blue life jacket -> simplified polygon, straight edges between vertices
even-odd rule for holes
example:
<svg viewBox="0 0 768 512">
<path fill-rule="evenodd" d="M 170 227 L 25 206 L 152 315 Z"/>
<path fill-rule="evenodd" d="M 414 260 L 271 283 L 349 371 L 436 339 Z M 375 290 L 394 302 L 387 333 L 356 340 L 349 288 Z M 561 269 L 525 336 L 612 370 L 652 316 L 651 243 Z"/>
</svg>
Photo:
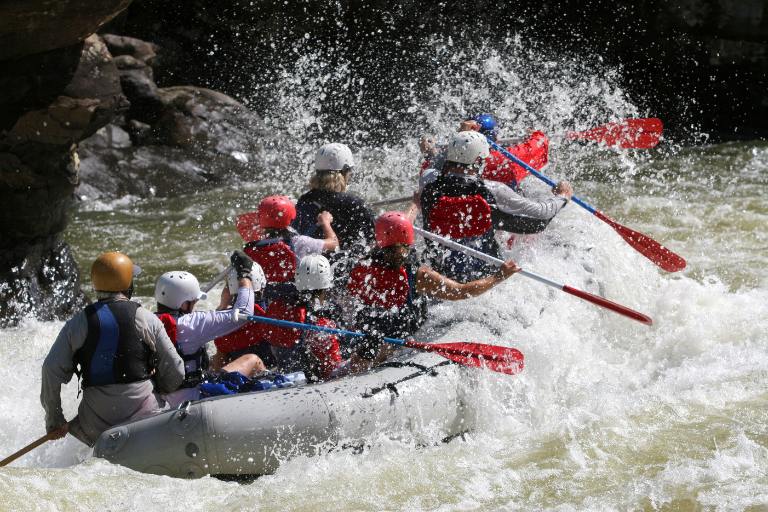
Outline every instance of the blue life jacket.
<svg viewBox="0 0 768 512">
<path fill-rule="evenodd" d="M 85 343 L 74 355 L 74 361 L 79 368 L 78 375 L 82 377 L 82 387 L 99 386 L 137 382 L 149 379 L 155 366 L 155 355 L 137 332 L 135 322 L 136 312 L 140 305 L 135 302 L 127 300 L 104 300 L 92 304 L 85 308 L 88 329 Z"/>
</svg>

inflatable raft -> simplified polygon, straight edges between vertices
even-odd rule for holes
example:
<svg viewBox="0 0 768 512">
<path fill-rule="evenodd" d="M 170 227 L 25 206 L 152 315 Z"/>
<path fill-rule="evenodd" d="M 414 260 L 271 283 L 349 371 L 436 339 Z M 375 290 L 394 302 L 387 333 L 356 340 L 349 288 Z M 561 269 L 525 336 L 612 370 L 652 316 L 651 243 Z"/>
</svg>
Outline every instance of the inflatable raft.
<svg viewBox="0 0 768 512">
<path fill-rule="evenodd" d="M 224 477 L 268 474 L 275 471 L 281 461 L 297 455 L 314 455 L 344 447 L 359 446 L 373 435 L 412 436 L 417 442 L 429 444 L 458 435 L 470 429 L 473 425 L 464 399 L 472 392 L 475 370 L 456 365 L 437 355 L 421 352 L 404 352 L 400 358 L 363 374 L 321 383 L 211 398 L 181 404 L 178 409 L 111 428 L 101 435 L 94 448 L 94 455 L 141 472 L 185 478 L 193 478 L 211 475 Z"/>
</svg>

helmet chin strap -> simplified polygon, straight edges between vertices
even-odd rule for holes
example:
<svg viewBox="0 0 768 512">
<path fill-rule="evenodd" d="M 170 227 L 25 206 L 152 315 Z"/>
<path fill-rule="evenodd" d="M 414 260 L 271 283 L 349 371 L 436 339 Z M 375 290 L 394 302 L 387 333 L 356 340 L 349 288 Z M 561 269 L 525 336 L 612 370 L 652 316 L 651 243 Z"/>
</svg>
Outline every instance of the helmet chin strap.
<svg viewBox="0 0 768 512">
<path fill-rule="evenodd" d="M 129 299 L 131 299 L 133 295 L 134 291 L 134 281 L 132 280 L 130 285 L 128 289 L 124 292 L 123 292 L 125 296 Z"/>
</svg>

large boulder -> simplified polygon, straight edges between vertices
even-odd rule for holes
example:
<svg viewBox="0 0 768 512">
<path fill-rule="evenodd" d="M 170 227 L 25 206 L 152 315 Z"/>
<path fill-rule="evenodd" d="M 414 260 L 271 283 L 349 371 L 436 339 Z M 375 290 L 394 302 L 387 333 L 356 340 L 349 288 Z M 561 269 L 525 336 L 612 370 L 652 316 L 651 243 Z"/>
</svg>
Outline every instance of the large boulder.
<svg viewBox="0 0 768 512">
<path fill-rule="evenodd" d="M 130 4 L 132 0 L 4 0 L 0 5 L 0 61 L 22 57 L 74 45 L 96 32 L 98 28 L 116 16 Z"/>
<path fill-rule="evenodd" d="M 103 41 L 91 33 L 126 6 L 128 1 L 63 1 L 57 2 L 6 2 L 0 5 L 0 325 L 12 324 L 31 314 L 43 319 L 60 318 L 84 303 L 77 266 L 68 247 L 61 239 L 73 201 L 73 192 L 79 181 L 79 158 L 76 151 L 77 143 L 95 133 L 129 106 L 122 92 L 119 73 Z"/>
</svg>

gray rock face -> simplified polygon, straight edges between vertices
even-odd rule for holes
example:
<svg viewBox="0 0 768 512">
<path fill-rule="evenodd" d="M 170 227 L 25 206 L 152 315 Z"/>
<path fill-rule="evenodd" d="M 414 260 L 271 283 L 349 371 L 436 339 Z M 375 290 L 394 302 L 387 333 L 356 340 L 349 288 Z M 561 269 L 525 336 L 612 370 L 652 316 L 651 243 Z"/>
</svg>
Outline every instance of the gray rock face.
<svg viewBox="0 0 768 512">
<path fill-rule="evenodd" d="M 129 106 L 122 92 L 118 71 L 105 45 L 97 36 L 88 36 L 127 6 L 131 0 L 119 0 L 42 2 L 32 0 L 3 2 L 0 6 L 0 326 L 12 324 L 30 314 L 46 319 L 63 317 L 84 302 L 77 267 L 68 246 L 60 240 L 60 234 L 66 225 L 75 187 L 78 182 L 79 159 L 76 150 L 76 143 L 90 136 Z"/>
<path fill-rule="evenodd" d="M 5 0 L 0 7 L 0 61 L 21 57 L 70 46 L 82 41 L 118 14 L 130 4 L 132 0 L 58 0 L 54 1 L 36 0 Z"/>
<path fill-rule="evenodd" d="M 121 87 L 132 105 L 121 117 L 81 144 L 78 152 L 81 159 L 80 173 L 81 183 L 76 192 L 81 199 L 115 199 L 127 194 L 139 196 L 155 195 L 166 196 L 188 192 L 192 189 L 206 188 L 253 178 L 261 169 L 258 164 L 259 142 L 262 120 L 231 97 L 212 90 L 191 86 L 158 87 L 153 80 L 152 64 L 155 60 L 157 47 L 139 40 L 105 34 L 104 40 L 115 55 L 115 63 L 119 71 Z"/>
<path fill-rule="evenodd" d="M 56 2 L 12 1 L 0 4 L 0 326 L 12 324 L 27 314 L 46 319 L 63 317 L 84 302 L 77 268 L 67 245 L 59 240 L 76 196 L 110 199 L 127 195 L 170 195 L 250 176 L 258 170 L 249 163 L 259 151 L 254 135 L 261 123 L 259 118 L 228 96 L 210 90 L 188 86 L 160 88 L 153 82 L 158 46 L 131 37 L 91 34 L 126 7 L 131 0 L 63 0 Z"/>
</svg>

